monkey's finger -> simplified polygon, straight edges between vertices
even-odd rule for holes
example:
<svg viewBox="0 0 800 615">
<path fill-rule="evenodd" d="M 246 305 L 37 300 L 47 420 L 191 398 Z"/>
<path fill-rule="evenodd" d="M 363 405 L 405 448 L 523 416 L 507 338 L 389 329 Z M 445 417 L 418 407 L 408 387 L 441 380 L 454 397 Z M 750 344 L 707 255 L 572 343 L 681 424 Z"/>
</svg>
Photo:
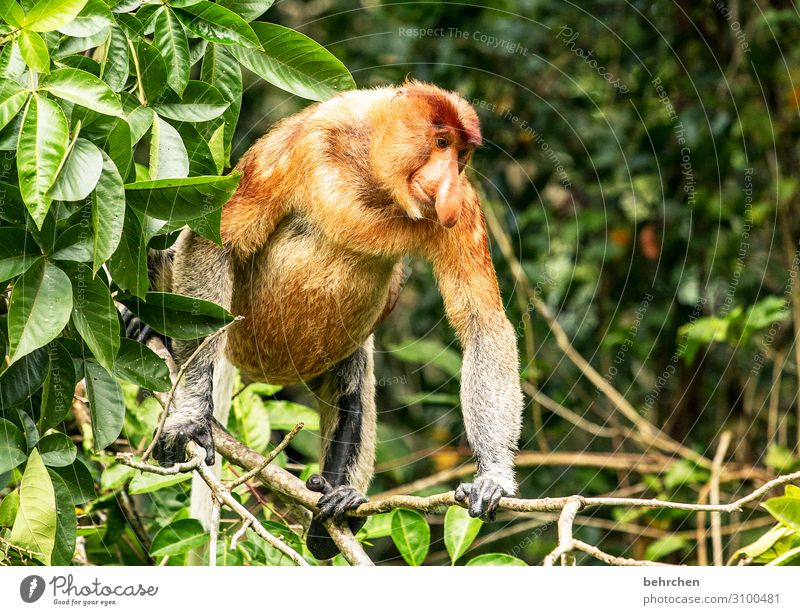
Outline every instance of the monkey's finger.
<svg viewBox="0 0 800 615">
<path fill-rule="evenodd" d="M 491 496 L 491 493 L 495 486 L 491 481 L 479 481 L 471 490 L 469 500 L 469 512 L 472 517 L 484 517 L 488 507 L 488 503 Z"/>
<path fill-rule="evenodd" d="M 504 494 L 502 489 L 498 486 L 492 494 L 489 501 L 487 509 L 487 516 L 489 521 L 494 521 L 496 516 L 496 512 L 499 505 L 500 501 Z"/>
<path fill-rule="evenodd" d="M 205 463 L 209 466 L 214 465 L 215 461 L 215 449 L 211 433 L 209 429 L 204 429 L 196 436 L 195 441 L 206 451 Z"/>
<path fill-rule="evenodd" d="M 456 489 L 454 495 L 455 500 L 461 502 L 468 498 L 472 485 L 468 483 L 461 483 Z"/>
<path fill-rule="evenodd" d="M 348 511 L 357 507 L 368 500 L 364 495 L 354 490 L 344 495 L 336 506 L 335 505 L 333 516 L 336 521 L 343 521 L 346 517 Z"/>
</svg>

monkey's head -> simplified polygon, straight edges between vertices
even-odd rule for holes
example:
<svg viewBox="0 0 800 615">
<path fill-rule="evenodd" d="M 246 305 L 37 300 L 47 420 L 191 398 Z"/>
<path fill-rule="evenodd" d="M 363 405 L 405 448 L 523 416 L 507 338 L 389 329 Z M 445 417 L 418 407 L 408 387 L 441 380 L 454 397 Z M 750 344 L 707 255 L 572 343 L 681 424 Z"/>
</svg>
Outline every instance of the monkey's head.
<svg viewBox="0 0 800 615">
<path fill-rule="evenodd" d="M 481 144 L 481 134 L 477 115 L 471 105 L 458 95 L 429 84 L 409 82 L 395 90 L 395 94 L 377 109 L 380 131 L 373 135 L 371 143 L 371 158 L 374 175 L 381 187 L 390 193 L 395 203 L 412 219 L 435 219 L 447 229 L 457 224 L 461 212 L 463 172 L 475 148 Z"/>
</svg>

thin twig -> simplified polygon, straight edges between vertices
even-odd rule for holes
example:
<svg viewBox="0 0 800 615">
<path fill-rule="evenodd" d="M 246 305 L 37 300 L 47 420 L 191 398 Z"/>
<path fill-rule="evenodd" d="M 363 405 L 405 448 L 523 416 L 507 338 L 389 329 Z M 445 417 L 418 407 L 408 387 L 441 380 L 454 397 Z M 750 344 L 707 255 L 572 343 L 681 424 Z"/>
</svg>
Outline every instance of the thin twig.
<svg viewBox="0 0 800 615">
<path fill-rule="evenodd" d="M 278 456 L 304 426 L 304 422 L 298 422 L 285 436 L 282 440 L 267 456 L 261 466 L 257 466 L 230 482 L 228 486 L 231 490 L 240 485 L 243 484 L 258 474 Z"/>
<path fill-rule="evenodd" d="M 196 357 L 213 341 L 222 335 L 233 325 L 237 322 L 243 319 L 243 316 L 236 316 L 233 320 L 205 338 L 197 347 L 181 367 L 173 381 L 173 385 L 170 390 L 168 395 L 152 441 L 143 454 L 141 458 L 142 462 L 146 462 L 150 456 L 162 432 L 168 416 L 175 395 L 181 381 L 187 370 Z"/>
<path fill-rule="evenodd" d="M 719 444 L 713 460 L 711 471 L 709 501 L 711 505 L 720 505 L 720 476 L 725 454 L 730 444 L 732 435 L 731 432 L 726 430 L 721 434 Z M 713 512 L 710 514 L 713 560 L 715 566 L 720 566 L 724 565 L 722 540 L 721 529 L 721 512 Z"/>
<path fill-rule="evenodd" d="M 217 546 L 219 534 L 219 529 L 221 513 L 221 506 L 220 501 L 213 497 L 210 522 L 209 558 L 208 564 L 211 568 L 216 566 L 217 552 Z"/>
</svg>

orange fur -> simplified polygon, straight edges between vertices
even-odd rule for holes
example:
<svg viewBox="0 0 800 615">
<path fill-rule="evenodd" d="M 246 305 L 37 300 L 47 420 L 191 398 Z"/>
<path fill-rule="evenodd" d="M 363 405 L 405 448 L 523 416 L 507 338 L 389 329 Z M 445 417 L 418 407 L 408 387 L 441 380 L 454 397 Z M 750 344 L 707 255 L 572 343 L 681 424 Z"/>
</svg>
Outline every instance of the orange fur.
<svg viewBox="0 0 800 615">
<path fill-rule="evenodd" d="M 401 87 L 347 92 L 285 120 L 252 147 L 237 166 L 244 174 L 239 188 L 223 211 L 222 234 L 235 276 L 232 310 L 246 317 L 228 335 L 227 353 L 231 361 L 253 377 L 276 383 L 296 382 L 314 377 L 349 355 L 363 343 L 391 307 L 399 291 L 398 264 L 405 255 L 420 255 L 432 261 L 449 318 L 463 342 L 468 342 L 474 326 L 493 327 L 504 317 L 479 200 L 463 171 L 472 149 L 481 142 L 476 114 L 469 104 L 457 95 L 427 84 L 409 83 Z M 448 213 L 457 208 L 460 215 L 452 228 L 445 228 L 437 217 L 440 199 L 445 199 Z M 447 140 L 447 148 L 436 145 L 438 136 Z"/>
</svg>

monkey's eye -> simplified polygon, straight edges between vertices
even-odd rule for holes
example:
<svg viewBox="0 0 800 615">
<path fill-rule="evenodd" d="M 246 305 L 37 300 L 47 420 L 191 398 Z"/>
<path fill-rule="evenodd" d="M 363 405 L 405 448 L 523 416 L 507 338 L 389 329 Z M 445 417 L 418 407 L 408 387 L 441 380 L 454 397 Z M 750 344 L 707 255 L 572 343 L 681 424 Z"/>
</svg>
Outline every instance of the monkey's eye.
<svg viewBox="0 0 800 615">
<path fill-rule="evenodd" d="M 447 148 L 449 144 L 447 138 L 443 136 L 440 136 L 436 138 L 436 146 L 439 148 L 443 149 Z"/>
<path fill-rule="evenodd" d="M 465 148 L 458 150 L 458 155 L 459 159 L 463 159 L 462 160 L 466 158 L 469 152 L 469 150 Z"/>
</svg>

